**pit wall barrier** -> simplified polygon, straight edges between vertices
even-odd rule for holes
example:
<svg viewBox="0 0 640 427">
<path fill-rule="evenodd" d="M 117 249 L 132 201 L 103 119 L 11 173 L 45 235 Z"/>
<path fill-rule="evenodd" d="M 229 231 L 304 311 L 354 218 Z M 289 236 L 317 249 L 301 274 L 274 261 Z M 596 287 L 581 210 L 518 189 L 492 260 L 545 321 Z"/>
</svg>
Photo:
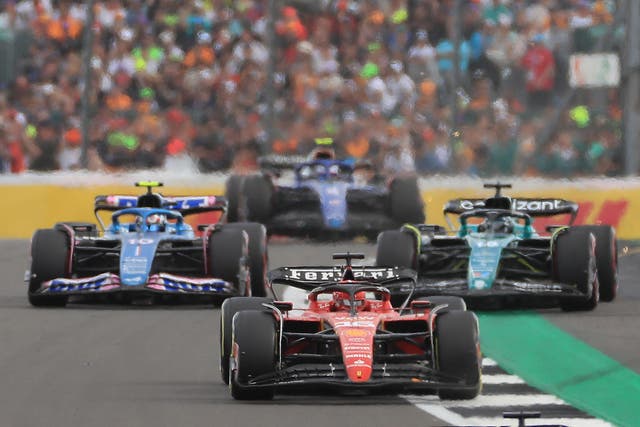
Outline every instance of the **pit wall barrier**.
<svg viewBox="0 0 640 427">
<path fill-rule="evenodd" d="M 0 178 L 0 197 L 3 207 L 0 211 L 0 238 L 29 238 L 37 228 L 50 228 L 55 222 L 66 221 L 96 222 L 93 213 L 93 203 L 95 195 L 118 194 L 140 195 L 144 189 L 131 186 L 134 181 L 156 179 L 164 182 L 166 186 L 157 190 L 165 195 L 219 195 L 224 193 L 225 175 L 171 175 L 153 176 L 137 174 L 109 176 L 86 173 L 35 175 L 27 174 Z M 625 240 L 640 240 L 640 179 L 588 179 L 572 181 L 558 181 L 535 179 L 506 179 L 500 181 L 513 183 L 514 188 L 504 190 L 505 196 L 526 197 L 561 198 L 577 202 L 581 205 L 576 224 L 609 224 L 616 227 L 618 238 Z M 444 224 L 442 208 L 449 199 L 469 197 L 490 197 L 493 190 L 481 188 L 483 183 L 489 181 L 464 177 L 456 178 L 421 178 L 420 186 L 426 206 L 427 223 Z M 536 225 L 539 230 L 546 224 L 561 223 L 560 219 L 541 219 L 536 220 Z"/>
</svg>

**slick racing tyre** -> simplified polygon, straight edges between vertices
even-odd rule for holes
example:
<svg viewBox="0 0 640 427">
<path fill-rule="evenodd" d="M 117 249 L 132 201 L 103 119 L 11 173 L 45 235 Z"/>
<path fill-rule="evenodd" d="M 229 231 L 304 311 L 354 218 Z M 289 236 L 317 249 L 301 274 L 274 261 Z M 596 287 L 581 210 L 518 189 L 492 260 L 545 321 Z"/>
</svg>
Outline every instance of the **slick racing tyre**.
<svg viewBox="0 0 640 427">
<path fill-rule="evenodd" d="M 572 227 L 559 233 L 553 243 L 553 275 L 555 280 L 561 283 L 576 286 L 577 290 L 584 294 L 585 298 L 581 300 L 561 300 L 560 305 L 564 311 L 585 311 L 592 310 L 598 305 L 599 295 L 596 261 L 593 249 L 593 234 L 578 227 Z"/>
<path fill-rule="evenodd" d="M 584 225 L 586 226 L 573 227 L 584 231 L 592 233 L 596 239 L 596 259 L 598 282 L 600 296 L 600 300 L 606 302 L 610 302 L 614 300 L 617 294 L 618 284 L 618 275 L 617 266 L 618 262 L 616 233 L 613 227 L 606 225 Z"/>
<path fill-rule="evenodd" d="M 209 276 L 221 279 L 234 284 L 236 287 L 236 295 L 241 296 L 248 295 L 250 291 L 248 284 L 249 275 L 248 268 L 248 239 L 242 229 L 227 229 L 224 225 L 222 229 L 215 230 L 209 237 L 208 246 L 208 266 Z"/>
<path fill-rule="evenodd" d="M 425 297 L 417 298 L 413 301 L 428 301 L 437 306 L 447 304 L 445 305 L 449 306 L 438 313 L 443 313 L 447 311 L 466 311 L 467 307 L 465 302 L 462 298 L 454 296 L 433 296 L 429 297 Z"/>
<path fill-rule="evenodd" d="M 401 267 L 417 269 L 417 243 L 415 237 L 407 233 L 397 230 L 391 230 L 382 232 L 378 235 L 376 251 L 376 266 Z"/>
<path fill-rule="evenodd" d="M 402 177 L 396 178 L 391 182 L 389 192 L 390 214 L 393 219 L 399 223 L 425 223 L 424 207 L 416 177 Z"/>
<path fill-rule="evenodd" d="M 440 399 L 453 399 L 458 400 L 475 398 L 481 392 L 481 360 L 477 318 L 473 312 L 467 311 L 450 311 L 436 316 L 435 344 L 436 354 L 436 367 L 441 373 L 457 378 L 463 378 L 466 386 L 465 388 L 450 388 L 443 386 L 438 392 Z"/>
<path fill-rule="evenodd" d="M 240 204 L 241 194 L 244 176 L 238 175 L 231 175 L 225 183 L 225 196 L 228 202 L 227 213 L 227 222 L 236 222 L 240 220 Z"/>
<path fill-rule="evenodd" d="M 266 283 L 267 283 L 268 256 L 267 235 L 266 229 L 262 224 L 256 223 L 244 223 L 225 224 L 226 229 L 232 229 L 237 228 L 245 231 L 249 238 L 249 247 L 248 251 L 250 276 L 251 280 L 251 296 L 264 297 L 267 293 Z"/>
<path fill-rule="evenodd" d="M 232 297 L 224 301 L 221 307 L 220 324 L 220 370 L 222 379 L 224 383 L 228 384 L 229 378 L 229 358 L 231 353 L 232 335 L 232 321 L 235 314 L 241 311 L 250 310 L 269 310 L 263 307 L 262 303 L 270 303 L 273 301 L 269 298 L 249 297 Z"/>
<path fill-rule="evenodd" d="M 272 196 L 273 190 L 270 181 L 264 175 L 254 175 L 245 177 L 242 189 L 242 195 L 246 212 L 246 217 L 244 220 L 253 222 L 266 223 L 270 219 L 272 212 Z"/>
<path fill-rule="evenodd" d="M 233 343 L 237 348 L 238 353 L 235 358 L 235 368 L 230 374 L 229 384 L 232 396 L 239 400 L 263 400 L 272 399 L 274 395 L 274 388 L 264 388 L 254 389 L 241 387 L 241 385 L 258 376 L 274 372 L 276 366 L 277 340 L 276 323 L 272 314 L 264 311 L 254 310 L 250 311 L 241 311 L 234 316 L 232 337 Z"/>
<path fill-rule="evenodd" d="M 68 277 L 68 267 L 70 246 L 68 237 L 66 233 L 60 230 L 52 229 L 41 229 L 36 231 L 32 239 L 31 246 L 31 259 L 30 278 L 28 290 L 28 298 L 31 305 L 38 307 L 61 307 L 66 305 L 69 296 L 40 294 L 36 294 L 43 282 L 57 278 L 63 278 Z"/>
</svg>

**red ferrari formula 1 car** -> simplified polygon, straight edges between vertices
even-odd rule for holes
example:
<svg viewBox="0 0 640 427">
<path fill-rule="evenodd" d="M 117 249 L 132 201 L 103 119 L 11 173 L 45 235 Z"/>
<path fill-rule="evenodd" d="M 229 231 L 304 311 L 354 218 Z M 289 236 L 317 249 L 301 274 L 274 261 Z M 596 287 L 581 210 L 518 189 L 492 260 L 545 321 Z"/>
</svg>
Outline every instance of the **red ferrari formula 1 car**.
<svg viewBox="0 0 640 427">
<path fill-rule="evenodd" d="M 283 284 L 309 290 L 307 309 L 293 308 L 294 303 L 254 297 L 237 297 L 226 300 L 221 308 L 221 369 L 223 380 L 230 385 L 231 394 L 237 399 L 271 399 L 277 391 L 313 394 L 320 392 L 352 390 L 386 393 L 400 392 L 435 393 L 445 399 L 473 399 L 481 390 L 479 335 L 477 319 L 460 298 L 441 296 L 407 301 L 397 309 L 391 305 L 390 292 L 385 286 L 408 281 L 415 283 L 415 273 L 408 269 L 351 266 L 351 259 L 363 259 L 363 254 L 334 254 L 334 259 L 346 259 L 346 265 L 338 267 L 283 267 L 269 272 L 270 285 Z"/>
</svg>

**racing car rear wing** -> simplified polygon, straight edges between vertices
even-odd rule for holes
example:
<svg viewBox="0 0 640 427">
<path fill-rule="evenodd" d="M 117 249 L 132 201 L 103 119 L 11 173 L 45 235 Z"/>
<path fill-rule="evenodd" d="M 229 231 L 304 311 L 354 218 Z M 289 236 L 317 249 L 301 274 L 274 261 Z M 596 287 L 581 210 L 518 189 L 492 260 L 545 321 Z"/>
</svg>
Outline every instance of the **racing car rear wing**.
<svg viewBox="0 0 640 427">
<path fill-rule="evenodd" d="M 258 159 L 258 163 L 261 168 L 270 169 L 292 169 L 298 164 L 306 162 L 307 160 L 306 156 L 294 155 L 266 155 L 268 156 L 263 156 Z"/>
<path fill-rule="evenodd" d="M 200 213 L 220 211 L 226 212 L 228 204 L 227 198 L 220 196 L 169 196 L 165 197 L 158 194 L 152 194 L 154 197 L 154 206 L 144 203 L 140 203 L 140 197 L 128 195 L 100 195 L 95 197 L 94 206 L 94 213 L 103 230 L 105 228 L 104 224 L 98 213 L 102 211 L 108 211 L 112 212 L 135 207 L 153 207 L 176 211 L 180 212 L 184 216 Z M 141 197 L 148 197 L 147 194 Z"/>
<path fill-rule="evenodd" d="M 268 276 L 268 281 L 271 286 L 275 284 L 286 285 L 309 291 L 319 286 L 327 285 L 332 285 L 340 281 L 343 277 L 344 269 L 339 266 L 300 266 L 296 267 L 282 267 L 269 271 Z M 406 268 L 390 267 L 353 266 L 353 271 L 354 279 L 384 286 L 409 282 L 415 282 L 417 279 L 417 274 L 414 270 Z"/>
<path fill-rule="evenodd" d="M 571 214 L 569 224 L 573 224 L 577 216 L 579 206 L 577 203 L 568 201 L 563 199 L 543 198 L 513 198 L 511 201 L 511 210 L 518 212 L 527 214 L 534 217 L 551 216 L 563 214 Z M 486 201 L 491 199 L 479 199 L 470 198 L 466 199 L 454 199 L 446 203 L 442 213 L 446 214 L 461 214 L 476 209 L 481 209 L 486 207 Z"/>
<path fill-rule="evenodd" d="M 158 206 L 147 206 L 179 211 L 184 216 L 197 213 L 217 211 L 226 211 L 228 203 L 227 199 L 223 196 L 164 196 L 156 195 L 158 198 Z M 139 205 L 139 197 L 127 195 L 100 195 L 95 197 L 94 206 L 94 211 L 115 211 L 131 207 L 144 207 Z"/>
</svg>

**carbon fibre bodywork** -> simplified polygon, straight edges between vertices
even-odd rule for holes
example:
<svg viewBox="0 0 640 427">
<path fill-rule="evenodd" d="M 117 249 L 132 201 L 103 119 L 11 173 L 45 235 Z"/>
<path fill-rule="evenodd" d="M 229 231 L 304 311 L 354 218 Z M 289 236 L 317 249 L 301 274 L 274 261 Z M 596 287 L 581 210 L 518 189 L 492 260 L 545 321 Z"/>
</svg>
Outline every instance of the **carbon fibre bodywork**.
<svg viewBox="0 0 640 427">
<path fill-rule="evenodd" d="M 237 176 L 230 178 L 244 181 L 234 192 L 228 192 L 227 196 L 231 201 L 237 198 L 238 213 L 237 218 L 264 223 L 270 234 L 330 239 L 362 235 L 373 238 L 382 230 L 399 226 L 406 221 L 424 221 L 423 205 L 415 177 L 363 180 L 357 178 L 354 166 L 349 162 L 331 159 L 300 162 L 289 166 L 293 173 L 288 179 L 266 166 L 261 174 L 244 177 Z M 404 212 L 404 217 L 396 212 Z"/>
<path fill-rule="evenodd" d="M 511 199 L 500 194 L 503 184 L 489 184 L 485 186 L 497 189 L 496 196 L 485 199 L 455 199 L 445 204 L 444 213 L 452 231 L 438 225 L 406 224 L 398 231 L 381 233 L 378 242 L 377 265 L 386 266 L 395 263 L 416 269 L 418 273 L 416 289 L 400 289 L 395 298 L 402 298 L 411 293 L 419 295 L 449 295 L 463 297 L 470 306 L 476 308 L 500 308 L 506 306 L 561 306 L 567 309 L 580 306 L 590 310 L 597 304 L 599 290 L 596 263 L 596 226 L 572 226 L 578 207 L 575 203 L 560 199 Z M 571 214 L 568 225 L 550 227 L 550 235 L 540 235 L 533 225 L 534 217 Z M 402 261 L 394 256 L 394 245 L 404 245 L 408 254 Z M 449 214 L 458 215 L 459 223 L 456 229 L 448 218 Z M 407 234 L 407 239 L 400 239 L 396 233 Z"/>
<path fill-rule="evenodd" d="M 201 236 L 196 236 L 191 227 L 183 221 L 180 212 L 153 208 L 129 208 L 114 212 L 114 223 L 101 235 L 84 235 L 67 224 L 58 224 L 55 229 L 65 233 L 69 246 L 69 262 L 66 277 L 59 277 L 44 281 L 34 293 L 38 295 L 89 295 L 123 293 L 139 296 L 146 294 L 239 295 L 238 283 L 247 281 L 246 259 L 239 259 L 242 275 L 236 283 L 217 277 L 212 277 L 209 271 L 208 248 L 209 235 L 221 231 L 223 225 L 212 225 L 206 228 Z M 158 213 L 178 221 L 159 229 L 141 228 L 137 223 L 121 223 L 117 220 L 121 216 L 132 215 L 144 218 Z"/>
<path fill-rule="evenodd" d="M 462 312 L 469 322 L 465 323 L 469 344 L 462 353 L 471 367 L 471 376 L 463 369 L 453 372 L 442 369 L 445 365 L 438 357 L 445 357 L 446 351 L 437 352 L 437 337 L 441 335 L 440 325 L 449 312 L 448 306 L 422 301 L 396 308 L 391 305 L 391 293 L 385 286 L 414 281 L 415 273 L 410 270 L 389 268 L 355 267 L 285 267 L 270 271 L 269 284 L 284 284 L 308 290 L 308 307 L 293 307 L 292 303 L 277 301 L 262 304 L 262 310 L 272 315 L 276 333 L 276 347 L 277 359 L 270 371 L 248 377 L 241 371 L 248 347 L 236 341 L 230 360 L 230 382 L 234 396 L 266 390 L 270 393 L 282 391 L 310 394 L 334 391 L 356 390 L 371 393 L 415 392 L 424 393 L 437 393 L 444 390 L 455 393 L 463 393 L 464 398 L 473 398 L 480 391 L 479 352 L 477 320 L 471 312 Z M 242 332 L 235 329 L 240 312 L 234 315 L 234 337 Z"/>
<path fill-rule="evenodd" d="M 101 229 L 90 223 L 60 222 L 50 229 L 37 230 L 32 238 L 31 266 L 24 277 L 29 284 L 29 300 L 34 305 L 64 305 L 70 296 L 107 296 L 124 301 L 152 297 L 157 295 L 207 297 L 208 302 L 229 296 L 250 294 L 248 247 L 249 243 L 248 234 L 239 228 L 230 229 L 224 224 L 205 224 L 198 227 L 201 233 L 197 235 L 192 226 L 186 223 L 184 215 L 206 212 L 225 212 L 228 203 L 224 197 L 202 196 L 166 197 L 152 192 L 151 188 L 163 184 L 142 182 L 135 185 L 147 187 L 147 193 L 140 196 L 114 195 L 95 197 L 94 210 Z M 109 226 L 105 225 L 99 213 L 103 211 L 111 212 Z"/>
</svg>

